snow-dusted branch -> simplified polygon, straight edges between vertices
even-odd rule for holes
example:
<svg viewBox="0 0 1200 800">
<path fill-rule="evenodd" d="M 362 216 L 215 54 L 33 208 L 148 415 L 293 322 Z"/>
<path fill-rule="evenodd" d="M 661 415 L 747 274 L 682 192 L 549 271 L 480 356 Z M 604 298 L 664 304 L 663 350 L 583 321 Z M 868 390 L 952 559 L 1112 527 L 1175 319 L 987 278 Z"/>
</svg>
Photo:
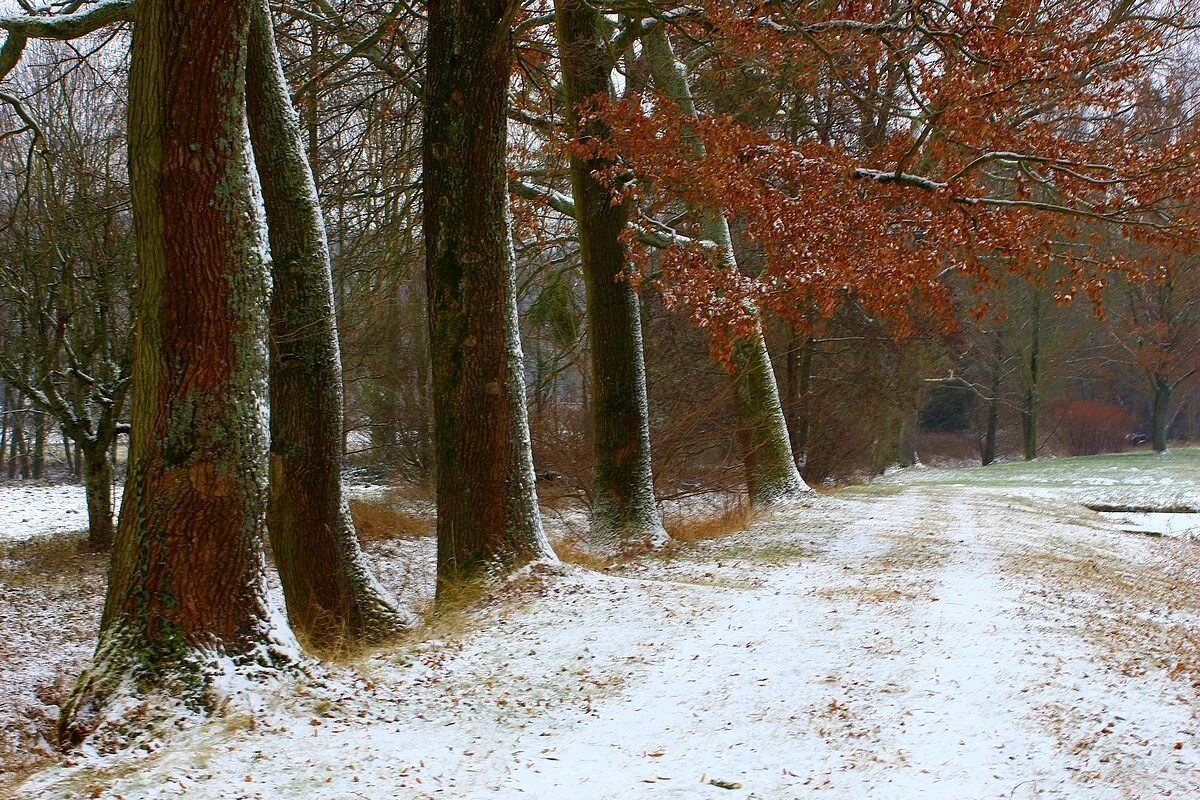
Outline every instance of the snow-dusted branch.
<svg viewBox="0 0 1200 800">
<path fill-rule="evenodd" d="M 28 39 L 32 38 L 66 40 L 83 36 L 115 23 L 130 20 L 134 4 L 133 0 L 106 0 L 84 9 L 65 14 L 50 14 L 32 13 L 0 15 L 0 27 L 10 35 Z"/>
<path fill-rule="evenodd" d="M 1172 231 L 1172 227 L 1163 221 L 1144 216 L 1131 216 L 1130 213 L 1141 213 L 1144 209 L 1130 209 L 1124 212 L 1100 212 L 1081 207 L 1043 201 L 998 198 L 985 196 L 976 197 L 954 193 L 950 198 L 956 203 L 967 206 L 1003 208 L 1020 208 L 1094 220 L 1111 224 L 1127 225 L 1153 229 L 1166 232 Z M 952 189 L 949 182 L 937 181 L 927 177 L 907 173 L 863 168 L 854 170 L 855 177 L 872 180 L 882 184 L 896 184 L 936 192 L 948 192 Z"/>
<path fill-rule="evenodd" d="M 631 222 L 627 225 L 639 241 L 652 247 L 664 249 L 674 246 L 687 246 L 696 245 L 708 249 L 716 246 L 713 242 L 706 240 L 697 240 L 680 234 L 665 223 L 646 217 L 646 225 Z M 564 193 L 539 185 L 520 180 L 512 180 L 508 186 L 513 194 L 526 199 L 542 201 L 558 212 L 572 218 L 576 218 L 576 207 L 572 198 Z"/>
</svg>

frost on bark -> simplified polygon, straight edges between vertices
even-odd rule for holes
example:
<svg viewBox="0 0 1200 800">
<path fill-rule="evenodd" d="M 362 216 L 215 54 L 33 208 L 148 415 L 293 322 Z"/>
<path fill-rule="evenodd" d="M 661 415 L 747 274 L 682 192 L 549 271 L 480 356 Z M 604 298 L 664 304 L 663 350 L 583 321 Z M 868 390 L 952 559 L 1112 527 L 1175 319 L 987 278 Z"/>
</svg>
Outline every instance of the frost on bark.
<svg viewBox="0 0 1200 800">
<path fill-rule="evenodd" d="M 254 0 L 248 47 L 247 100 L 251 139 L 266 213 L 271 254 L 270 353 L 270 468 L 267 525 L 286 600 L 289 620 L 294 629 L 316 647 L 381 640 L 413 622 L 375 579 L 361 551 L 341 481 L 343 406 L 341 362 L 336 323 L 330 258 L 324 221 L 298 118 L 293 107 L 274 38 L 269 6 L 265 0 Z"/>
<path fill-rule="evenodd" d="M 761 324 L 749 339 L 734 343 L 732 354 L 736 372 L 735 403 L 749 495 L 753 505 L 764 506 L 783 501 L 809 490 L 801 477 L 794 458 L 778 389 Z M 657 88 L 678 106 L 683 113 L 693 118 L 699 117 L 684 64 L 676 57 L 664 26 L 660 23 L 652 26 L 643 39 L 647 64 Z M 703 219 L 703 237 L 716 243 L 720 268 L 738 270 L 728 222 L 721 209 L 699 209 Z M 695 158 L 704 158 L 705 145 L 695 134 L 688 137 Z"/>
<path fill-rule="evenodd" d="M 423 206 L 436 451 L 439 583 L 484 569 L 508 568 L 554 555 L 542 528 L 536 494 L 524 389 L 523 362 L 517 326 L 514 263 L 505 169 L 508 85 L 512 56 L 511 22 L 520 5 L 514 0 L 433 0 L 428 4 L 427 75 L 425 84 Z"/>
<path fill-rule="evenodd" d="M 629 221 L 628 202 L 613 204 L 610 188 L 592 175 L 611 166 L 609 161 L 572 154 L 570 168 L 587 299 L 593 395 L 591 405 L 593 452 L 591 534 L 594 544 L 613 552 L 635 552 L 660 546 L 667 541 L 654 496 L 639 296 L 626 278 L 626 248 L 619 237 Z M 597 97 L 611 97 L 611 59 L 603 32 L 601 12 L 583 0 L 555 0 L 556 23 L 563 76 L 563 98 L 569 131 L 581 137 L 605 139 L 609 133 L 602 122 L 595 121 L 580 127 L 579 107 Z"/>
<path fill-rule="evenodd" d="M 96 655 L 64 711 L 60 724 L 65 740 L 78 741 L 104 722 L 123 694 L 174 698 L 198 709 L 219 706 L 220 674 L 274 669 L 296 657 L 293 638 L 272 612 L 266 590 L 262 544 L 266 487 L 266 272 L 258 236 L 245 127 L 245 47 L 252 0 L 211 3 L 198 0 L 138 0 L 130 72 L 129 146 L 131 187 L 137 239 L 139 291 L 133 362 L 130 462 Z"/>
</svg>

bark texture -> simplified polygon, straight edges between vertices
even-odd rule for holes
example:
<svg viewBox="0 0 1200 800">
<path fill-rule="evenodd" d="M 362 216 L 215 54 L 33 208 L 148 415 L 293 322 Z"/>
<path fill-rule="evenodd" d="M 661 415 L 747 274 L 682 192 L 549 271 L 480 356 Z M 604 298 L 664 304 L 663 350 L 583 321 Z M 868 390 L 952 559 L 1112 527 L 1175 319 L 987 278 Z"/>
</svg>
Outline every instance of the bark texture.
<svg viewBox="0 0 1200 800">
<path fill-rule="evenodd" d="M 661 546 L 667 539 L 655 501 L 639 297 L 626 277 L 627 253 L 620 237 L 629 220 L 629 202 L 613 203 L 610 188 L 592 175 L 611 166 L 609 162 L 572 153 L 570 168 L 588 307 L 588 333 L 591 355 L 593 475 L 591 527 L 592 542 L 605 550 L 629 553 Z M 583 141 L 609 138 L 608 127 L 598 120 L 581 126 L 579 108 L 592 100 L 612 96 L 612 59 L 607 46 L 601 12 L 586 0 L 556 0 L 555 7 L 565 109 L 569 130 Z"/>
<path fill-rule="evenodd" d="M 132 428 L 130 462 L 96 655 L 61 718 L 64 737 L 76 742 L 102 721 L 104 709 L 118 692 L 164 693 L 201 708 L 218 703 L 210 677 L 218 670 L 275 667 L 294 656 L 289 632 L 274 625 L 265 585 L 262 540 L 265 530 L 267 432 L 265 423 L 266 327 L 266 274 L 253 198 L 245 121 L 245 51 L 252 0 L 139 0 L 134 27 L 130 80 L 130 172 L 138 251 L 138 301 L 131 398 Z"/>
<path fill-rule="evenodd" d="M 292 627 L 312 645 L 322 647 L 383 639 L 414 621 L 402 614 L 393 598 L 376 581 L 360 548 L 341 480 L 343 409 L 341 360 L 336 325 L 331 265 L 324 223 L 313 175 L 305 154 L 305 141 L 279 58 L 267 0 L 255 0 L 249 33 L 247 99 L 251 139 L 267 218 L 271 257 L 270 350 L 270 468 L 267 525 Z"/>
<path fill-rule="evenodd" d="M 85 467 L 84 478 L 87 510 L 89 522 L 88 539 L 88 547 L 94 551 L 101 552 L 108 550 L 112 545 L 115 534 L 113 515 L 113 472 L 108 449 L 102 445 L 98 446 L 94 445 L 83 451 Z"/>
<path fill-rule="evenodd" d="M 428 3 L 427 70 L 425 85 L 423 204 L 436 451 L 439 583 L 489 567 L 508 567 L 554 555 L 542 528 L 536 494 L 524 389 L 522 356 L 517 325 L 514 265 L 505 168 L 508 86 L 512 57 L 511 20 L 520 5 L 513 0 L 433 0 Z"/>
<path fill-rule="evenodd" d="M 783 501 L 809 490 L 801 477 L 794 458 L 778 389 L 763 331 L 760 326 L 748 340 L 735 343 L 733 353 L 736 370 L 736 411 L 751 504 L 761 507 Z M 675 102 L 683 113 L 693 118 L 699 117 L 684 64 L 676 56 L 664 26 L 660 23 L 653 26 L 643 39 L 647 63 L 656 85 L 662 93 Z M 728 222 L 721 209 L 699 209 L 704 219 L 703 236 L 717 245 L 717 257 L 720 268 L 738 270 Z M 703 158 L 705 154 L 704 142 L 692 134 L 690 141 L 694 157 Z"/>
</svg>

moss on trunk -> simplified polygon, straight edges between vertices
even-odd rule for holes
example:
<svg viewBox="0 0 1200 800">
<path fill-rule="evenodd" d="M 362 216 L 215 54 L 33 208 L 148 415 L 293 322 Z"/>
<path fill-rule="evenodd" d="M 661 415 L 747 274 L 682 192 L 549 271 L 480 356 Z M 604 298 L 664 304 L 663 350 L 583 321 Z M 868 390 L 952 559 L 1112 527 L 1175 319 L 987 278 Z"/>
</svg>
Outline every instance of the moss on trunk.
<svg viewBox="0 0 1200 800">
<path fill-rule="evenodd" d="M 516 314 L 515 281 L 506 173 L 508 83 L 512 61 L 511 21 L 519 6 L 509 0 L 433 0 L 428 4 L 427 73 L 424 89 L 424 127 L 423 216 L 431 350 L 437 484 L 439 584 L 487 568 L 506 568 L 553 555 L 542 528 L 535 490 Z"/>
<path fill-rule="evenodd" d="M 64 738 L 76 742 L 102 723 L 116 694 L 169 695 L 199 708 L 219 703 L 211 677 L 228 669 L 270 669 L 294 658 L 290 632 L 275 625 L 266 590 L 262 544 L 266 495 L 266 271 L 259 241 L 245 129 L 245 51 L 252 0 L 215 4 L 194 0 L 138 0 L 130 72 L 130 172 L 138 251 L 138 294 L 131 399 L 131 454 L 96 656 L 64 711 L 60 723 Z"/>
<path fill-rule="evenodd" d="M 626 278 L 626 248 L 620 238 L 629 220 L 628 202 L 613 203 L 611 188 L 592 176 L 611 167 L 611 162 L 574 153 L 569 160 L 588 306 L 588 337 L 591 353 L 591 385 L 595 388 L 591 406 L 593 469 L 591 532 L 593 542 L 608 551 L 635 552 L 659 546 L 667 540 L 654 498 L 646 385 L 639 298 Z M 610 97 L 612 64 L 599 10 L 583 0 L 556 0 L 555 7 L 566 119 L 573 134 L 595 140 L 606 140 L 610 133 L 602 122 L 594 121 L 581 128 L 579 107 L 597 98 Z"/>
</svg>

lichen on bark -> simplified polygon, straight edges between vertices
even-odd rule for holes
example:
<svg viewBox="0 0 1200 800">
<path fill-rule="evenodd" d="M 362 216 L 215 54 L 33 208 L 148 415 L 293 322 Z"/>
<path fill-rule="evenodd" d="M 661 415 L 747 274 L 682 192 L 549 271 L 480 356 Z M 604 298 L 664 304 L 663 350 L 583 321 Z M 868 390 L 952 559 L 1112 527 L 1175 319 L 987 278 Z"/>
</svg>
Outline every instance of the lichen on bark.
<svg viewBox="0 0 1200 800">
<path fill-rule="evenodd" d="M 136 8 L 130 72 L 129 150 L 131 187 L 138 252 L 138 290 L 131 398 L 132 431 L 128 473 L 96 654 L 59 720 L 64 739 L 76 742 L 107 722 L 125 694 L 171 698 L 201 709 L 219 705 L 220 678 L 232 670 L 273 673 L 298 659 L 291 633 L 272 610 L 266 589 L 264 554 L 267 433 L 262 412 L 266 391 L 266 271 L 252 195 L 245 118 L 245 57 L 251 0 L 233 0 L 216 6 L 196 0 L 140 0 Z"/>
<path fill-rule="evenodd" d="M 380 641 L 416 624 L 416 616 L 402 608 L 376 580 L 360 547 L 341 480 L 341 450 L 343 419 L 342 372 L 335 313 L 331 263 L 324 220 L 297 113 L 293 107 L 273 31 L 267 0 L 255 0 L 249 33 L 247 97 L 251 139 L 267 223 L 272 283 L 270 310 L 270 403 L 271 461 L 267 524 L 292 627 L 315 647 L 345 646 Z"/>
<path fill-rule="evenodd" d="M 775 377 L 761 324 L 757 325 L 749 338 L 733 343 L 732 352 L 735 374 L 735 403 L 748 491 L 752 505 L 760 507 L 786 501 L 811 490 L 804 482 L 796 465 Z M 698 120 L 699 114 L 688 79 L 686 67 L 676 56 L 664 25 L 660 22 L 653 25 L 643 38 L 647 64 L 658 89 L 687 116 Z M 721 269 L 737 270 L 738 266 L 728 222 L 721 209 L 697 209 L 702 216 L 703 237 L 715 243 L 717 264 Z M 696 159 L 705 158 L 705 145 L 695 133 L 685 131 L 685 137 Z"/>
</svg>

